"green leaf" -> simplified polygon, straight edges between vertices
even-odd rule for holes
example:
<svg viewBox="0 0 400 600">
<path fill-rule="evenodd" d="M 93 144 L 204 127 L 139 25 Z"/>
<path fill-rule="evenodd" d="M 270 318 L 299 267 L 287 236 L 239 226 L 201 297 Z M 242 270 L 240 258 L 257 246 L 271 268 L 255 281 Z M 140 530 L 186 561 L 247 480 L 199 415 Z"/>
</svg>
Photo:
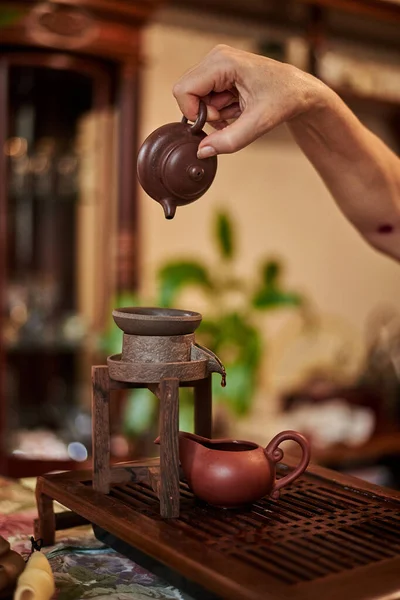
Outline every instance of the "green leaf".
<svg viewBox="0 0 400 600">
<path fill-rule="evenodd" d="M 135 589 L 135 588 L 134 584 L 118 584 L 116 587 L 116 591 L 119 593 L 133 593 Z"/>
<path fill-rule="evenodd" d="M 153 393 L 146 389 L 137 389 L 130 392 L 125 404 L 125 408 L 123 418 L 123 423 L 124 433 L 127 435 L 140 435 L 150 428 L 151 425 L 156 418 L 157 400 Z"/>
<path fill-rule="evenodd" d="M 255 293 L 252 299 L 252 306 L 257 309 L 273 309 L 288 306 L 300 306 L 304 303 L 301 295 L 295 292 L 285 291 L 280 284 L 280 280 L 282 271 L 282 266 L 277 260 L 267 260 L 262 266 L 262 282 L 260 287 Z"/>
<path fill-rule="evenodd" d="M 182 402 L 182 390 L 180 390 L 179 420 L 179 430 L 189 432 L 194 432 L 194 405 L 193 398 L 191 398 L 191 402 Z"/>
<path fill-rule="evenodd" d="M 0 27 L 5 27 L 13 24 L 19 21 L 23 17 L 24 13 L 21 11 L 11 8 L 4 7 L 0 9 Z"/>
<path fill-rule="evenodd" d="M 141 304 L 140 300 L 136 293 L 126 291 L 118 294 L 111 298 L 110 305 L 109 316 L 106 328 L 99 341 L 99 350 L 109 355 L 121 352 L 122 345 L 123 333 L 114 322 L 112 315 L 112 310 L 115 308 L 119 308 L 133 306 L 140 306 Z"/>
<path fill-rule="evenodd" d="M 211 290 L 213 286 L 207 269 L 200 263 L 196 261 L 175 261 L 167 264 L 159 270 L 157 275 L 159 283 L 159 302 L 162 307 L 170 307 L 174 304 L 177 294 L 185 287 L 194 285 L 206 290 Z"/>
<path fill-rule="evenodd" d="M 69 569 L 69 574 L 78 581 L 82 583 L 88 583 L 94 579 L 95 579 L 95 574 L 90 570 L 85 567 L 79 566 L 74 566 Z"/>
<path fill-rule="evenodd" d="M 271 260 L 265 263 L 262 267 L 263 280 L 266 286 L 268 287 L 277 285 L 279 277 L 281 273 L 281 265 L 277 261 Z"/>
<path fill-rule="evenodd" d="M 217 242 L 221 256 L 225 259 L 229 260 L 233 258 L 235 249 L 234 244 L 234 238 L 233 225 L 230 219 L 226 213 L 218 213 L 216 219 L 216 236 Z"/>
<path fill-rule="evenodd" d="M 209 348 L 219 355 L 222 361 L 228 364 L 238 361 L 247 363 L 256 366 L 259 362 L 261 351 L 261 337 L 259 331 L 252 325 L 247 316 L 236 312 L 232 312 L 224 315 L 214 321 L 214 335 L 208 337 Z M 208 330 L 211 331 L 211 322 L 207 321 Z M 199 327 L 199 334 L 201 332 Z"/>
<path fill-rule="evenodd" d="M 238 362 L 226 367 L 227 375 L 227 386 L 224 388 L 220 387 L 217 376 L 213 378 L 213 398 L 217 404 L 219 402 L 226 405 L 233 414 L 238 417 L 248 414 L 251 408 L 255 390 L 255 386 L 257 371 L 249 364 Z"/>
<path fill-rule="evenodd" d="M 95 577 L 96 581 L 96 585 L 98 584 L 110 586 L 116 583 L 116 582 L 118 578 L 116 575 L 112 575 L 108 573 L 103 574 L 99 573 L 96 573 Z"/>
<path fill-rule="evenodd" d="M 216 345 L 216 340 L 218 336 L 219 330 L 219 325 L 218 323 L 204 317 L 197 331 L 197 336 L 203 345 L 209 348 L 213 351 L 215 351 Z"/>
<path fill-rule="evenodd" d="M 216 402 L 223 402 L 237 417 L 248 413 L 252 405 L 262 349 L 262 342 L 260 333 L 252 324 L 248 315 L 232 312 L 224 315 L 218 319 L 204 321 L 198 331 L 202 342 L 217 354 L 224 364 L 227 371 L 227 388 L 221 388 L 218 376 L 213 377 L 213 394 Z"/>
<path fill-rule="evenodd" d="M 255 308 L 260 309 L 272 309 L 287 306 L 298 307 L 303 304 L 303 298 L 299 294 L 291 292 L 284 292 L 277 289 L 265 287 L 261 289 L 254 295 L 252 303 Z"/>
<path fill-rule="evenodd" d="M 58 600 L 78 600 L 83 598 L 86 590 L 83 585 L 73 585 L 70 587 L 65 588 L 60 591 L 58 596 Z M 58 587 L 58 581 L 57 584 Z"/>
<path fill-rule="evenodd" d="M 103 597 L 107 595 L 115 594 L 116 589 L 115 589 L 114 585 L 111 589 L 111 587 L 103 587 L 100 586 L 96 587 L 90 587 L 88 592 L 87 590 L 82 598 L 96 598 Z"/>
</svg>

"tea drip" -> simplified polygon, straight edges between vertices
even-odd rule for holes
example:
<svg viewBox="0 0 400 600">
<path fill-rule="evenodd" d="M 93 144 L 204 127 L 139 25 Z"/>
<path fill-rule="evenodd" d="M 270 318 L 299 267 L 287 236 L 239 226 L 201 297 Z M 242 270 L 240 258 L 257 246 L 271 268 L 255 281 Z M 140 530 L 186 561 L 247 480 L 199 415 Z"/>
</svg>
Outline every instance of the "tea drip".
<svg viewBox="0 0 400 600">
<path fill-rule="evenodd" d="M 146 193 L 162 205 L 166 219 L 172 219 L 175 215 L 176 207 L 187 205 L 200 198 L 210 187 L 214 179 L 217 168 L 217 160 L 216 156 L 198 160 L 197 153 L 199 143 L 206 137 L 206 133 L 202 131 L 207 117 L 207 106 L 200 101 L 198 117 L 194 124 L 189 124 L 185 116 L 180 122 L 167 124 L 159 128 L 149 135 L 139 150 L 137 162 L 137 173 L 139 181 Z"/>
</svg>

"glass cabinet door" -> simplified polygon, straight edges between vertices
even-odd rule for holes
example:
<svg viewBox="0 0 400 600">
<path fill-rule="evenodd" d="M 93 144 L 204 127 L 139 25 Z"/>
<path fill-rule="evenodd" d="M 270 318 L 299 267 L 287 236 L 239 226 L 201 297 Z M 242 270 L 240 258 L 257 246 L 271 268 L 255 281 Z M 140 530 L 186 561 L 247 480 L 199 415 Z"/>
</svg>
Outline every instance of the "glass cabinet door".
<svg viewBox="0 0 400 600">
<path fill-rule="evenodd" d="M 5 366 L 1 398 L 6 425 L 5 447 L 7 454 L 24 459 L 78 461 L 86 459 L 90 450 L 90 365 L 96 345 L 96 336 L 103 317 L 106 287 L 111 285 L 111 273 L 105 284 L 98 271 L 103 254 L 111 251 L 113 218 L 111 183 L 112 160 L 106 154 L 111 151 L 112 115 L 108 107 L 109 81 L 107 73 L 86 63 L 84 69 L 53 68 L 38 61 L 24 65 L 10 57 L 8 68 L 7 130 L 4 148 L 7 175 L 5 204 L 7 237 L 6 242 L 6 262 L 3 305 L 4 309 L 2 340 Z M 106 226 L 109 234 L 106 240 L 102 236 Z"/>
</svg>

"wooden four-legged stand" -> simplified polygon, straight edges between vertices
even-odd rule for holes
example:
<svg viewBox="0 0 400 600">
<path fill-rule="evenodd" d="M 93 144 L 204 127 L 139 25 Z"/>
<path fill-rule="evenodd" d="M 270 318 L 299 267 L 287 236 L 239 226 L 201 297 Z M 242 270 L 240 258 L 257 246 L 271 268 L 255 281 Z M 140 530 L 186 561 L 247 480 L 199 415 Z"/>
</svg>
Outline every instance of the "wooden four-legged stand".
<svg viewBox="0 0 400 600">
<path fill-rule="evenodd" d="M 179 516 L 179 450 L 178 441 L 179 419 L 179 386 L 194 387 L 195 409 L 195 433 L 204 437 L 211 438 L 212 434 L 212 409 L 211 376 L 190 382 L 182 382 L 177 378 L 164 378 L 157 384 L 136 384 L 117 381 L 110 378 L 107 366 L 94 366 L 92 370 L 92 425 L 93 447 L 93 489 L 108 495 L 110 488 L 110 396 L 112 391 L 135 387 L 147 387 L 159 398 L 160 448 L 160 456 L 159 473 L 154 469 L 152 473 L 153 486 L 160 499 L 160 513 L 162 517 L 175 518 Z"/>
</svg>

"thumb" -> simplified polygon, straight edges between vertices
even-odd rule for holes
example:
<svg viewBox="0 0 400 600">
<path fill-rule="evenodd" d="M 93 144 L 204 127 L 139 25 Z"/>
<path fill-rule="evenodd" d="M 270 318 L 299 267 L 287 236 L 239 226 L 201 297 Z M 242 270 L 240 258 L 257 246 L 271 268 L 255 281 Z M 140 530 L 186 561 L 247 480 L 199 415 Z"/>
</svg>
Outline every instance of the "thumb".
<svg viewBox="0 0 400 600">
<path fill-rule="evenodd" d="M 265 132 L 260 126 L 261 118 L 253 111 L 249 112 L 243 112 L 238 119 L 221 130 L 215 131 L 202 140 L 198 149 L 198 158 L 205 158 L 219 154 L 227 154 L 236 152 L 249 145 Z"/>
</svg>

